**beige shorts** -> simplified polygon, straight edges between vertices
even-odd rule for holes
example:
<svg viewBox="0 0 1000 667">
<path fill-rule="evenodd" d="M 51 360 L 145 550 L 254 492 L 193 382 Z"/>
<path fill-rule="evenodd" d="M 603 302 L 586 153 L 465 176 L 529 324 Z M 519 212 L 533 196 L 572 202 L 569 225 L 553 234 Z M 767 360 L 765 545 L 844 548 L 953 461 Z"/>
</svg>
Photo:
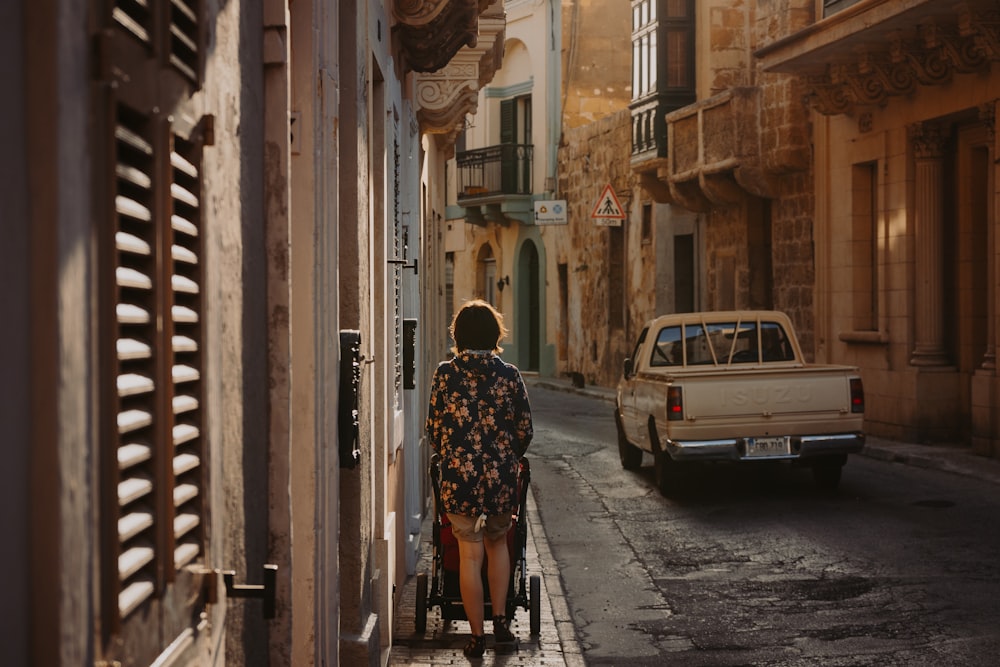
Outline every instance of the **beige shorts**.
<svg viewBox="0 0 1000 667">
<path fill-rule="evenodd" d="M 501 516 L 491 516 L 487 517 L 485 525 L 480 531 L 476 531 L 475 527 L 478 517 L 472 517 L 448 513 L 447 515 L 452 525 L 452 529 L 456 539 L 468 542 L 483 542 L 484 536 L 493 542 L 504 538 L 511 525 L 511 515 Z"/>
</svg>

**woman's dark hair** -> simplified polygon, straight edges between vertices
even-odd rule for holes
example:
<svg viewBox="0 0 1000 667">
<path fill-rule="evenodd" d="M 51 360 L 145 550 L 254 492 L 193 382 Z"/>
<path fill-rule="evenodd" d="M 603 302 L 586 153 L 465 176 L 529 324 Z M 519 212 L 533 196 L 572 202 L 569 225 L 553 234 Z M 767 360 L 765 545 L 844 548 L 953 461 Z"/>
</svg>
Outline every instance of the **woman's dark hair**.
<svg viewBox="0 0 1000 667">
<path fill-rule="evenodd" d="M 473 300 L 465 303 L 456 314 L 450 328 L 450 332 L 455 344 L 452 351 L 458 354 L 465 350 L 490 350 L 496 353 L 502 352 L 499 342 L 508 332 L 503 323 L 503 316 L 488 302 L 481 300 Z"/>
</svg>

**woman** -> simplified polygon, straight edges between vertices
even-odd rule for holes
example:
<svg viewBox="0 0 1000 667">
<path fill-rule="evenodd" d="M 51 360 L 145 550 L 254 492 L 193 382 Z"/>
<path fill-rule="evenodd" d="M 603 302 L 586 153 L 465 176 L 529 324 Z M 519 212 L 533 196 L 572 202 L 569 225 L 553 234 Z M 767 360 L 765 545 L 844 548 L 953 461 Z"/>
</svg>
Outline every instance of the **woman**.
<svg viewBox="0 0 1000 667">
<path fill-rule="evenodd" d="M 495 641 L 506 644 L 516 640 L 504 615 L 511 567 L 506 537 L 517 502 L 517 476 L 520 459 L 531 441 L 533 430 L 527 394 L 519 369 L 496 356 L 503 351 L 498 342 L 506 335 L 502 315 L 485 301 L 477 300 L 464 303 L 451 324 L 454 358 L 440 364 L 433 378 L 426 428 L 432 445 L 441 456 L 440 498 L 458 543 L 460 562 L 459 576 L 461 599 L 473 635 L 463 651 L 468 658 L 479 658 L 485 653 L 483 581 L 481 573 L 485 555 Z"/>
</svg>

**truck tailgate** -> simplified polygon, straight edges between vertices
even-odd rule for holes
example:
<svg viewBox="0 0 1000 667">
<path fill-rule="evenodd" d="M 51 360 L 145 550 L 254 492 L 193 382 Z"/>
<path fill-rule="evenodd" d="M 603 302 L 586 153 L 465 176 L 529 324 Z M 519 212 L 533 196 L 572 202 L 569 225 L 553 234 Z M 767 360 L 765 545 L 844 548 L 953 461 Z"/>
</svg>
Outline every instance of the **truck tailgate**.
<svg viewBox="0 0 1000 667">
<path fill-rule="evenodd" d="M 731 372 L 724 370 L 714 373 L 675 377 L 675 382 L 682 387 L 685 422 L 709 423 L 714 420 L 738 421 L 799 422 L 804 418 L 831 417 L 850 414 L 851 402 L 848 375 L 843 367 L 813 367 L 808 369 L 756 370 Z"/>
</svg>

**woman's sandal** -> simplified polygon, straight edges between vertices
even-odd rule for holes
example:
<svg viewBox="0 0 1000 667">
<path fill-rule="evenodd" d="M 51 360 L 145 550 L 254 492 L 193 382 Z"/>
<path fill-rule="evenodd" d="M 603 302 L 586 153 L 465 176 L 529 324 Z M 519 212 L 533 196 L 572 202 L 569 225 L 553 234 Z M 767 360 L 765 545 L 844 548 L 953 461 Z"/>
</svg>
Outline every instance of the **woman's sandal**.
<svg viewBox="0 0 1000 667">
<path fill-rule="evenodd" d="M 511 643 L 515 641 L 516 637 L 511 631 L 504 615 L 493 616 L 493 634 L 497 643 Z"/>
<path fill-rule="evenodd" d="M 464 655 L 469 658 L 481 658 L 485 652 L 485 635 L 471 635 L 470 640 L 463 649 Z"/>
</svg>

